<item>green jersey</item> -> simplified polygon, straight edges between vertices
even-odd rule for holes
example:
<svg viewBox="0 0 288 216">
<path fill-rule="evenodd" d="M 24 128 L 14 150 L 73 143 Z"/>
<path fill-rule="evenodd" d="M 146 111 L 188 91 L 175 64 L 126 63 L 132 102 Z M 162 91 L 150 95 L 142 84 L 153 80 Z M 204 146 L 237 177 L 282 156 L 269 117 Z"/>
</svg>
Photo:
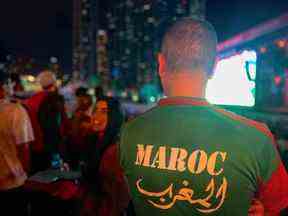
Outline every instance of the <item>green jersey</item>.
<svg viewBox="0 0 288 216">
<path fill-rule="evenodd" d="M 195 215 L 230 215 L 240 216 L 247 215 L 252 199 L 256 197 L 262 202 L 267 212 L 277 212 L 284 207 L 288 206 L 288 188 L 286 184 L 288 179 L 272 139 L 271 134 L 265 125 L 236 115 L 225 111 L 209 104 L 205 100 L 179 97 L 163 99 L 159 102 L 158 106 L 126 124 L 121 132 L 120 151 L 121 164 L 128 179 L 137 216 L 158 215 L 172 216 Z"/>
</svg>

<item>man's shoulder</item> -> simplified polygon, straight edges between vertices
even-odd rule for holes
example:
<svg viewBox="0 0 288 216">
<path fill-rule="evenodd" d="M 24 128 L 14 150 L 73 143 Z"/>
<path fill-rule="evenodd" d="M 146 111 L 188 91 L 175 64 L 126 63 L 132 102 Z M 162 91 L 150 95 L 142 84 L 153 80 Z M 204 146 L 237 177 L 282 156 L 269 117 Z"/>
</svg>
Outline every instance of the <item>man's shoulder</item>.
<svg viewBox="0 0 288 216">
<path fill-rule="evenodd" d="M 258 134 L 263 135 L 269 138 L 273 138 L 273 136 L 269 129 L 265 123 L 259 122 L 237 114 L 233 112 L 218 108 L 214 108 L 214 111 L 221 114 L 224 118 L 235 123 L 236 124 L 240 127 L 243 126 L 241 127 L 248 130 L 252 130 L 251 129 L 258 133 Z"/>
<path fill-rule="evenodd" d="M 139 115 L 135 117 L 129 118 L 127 122 L 124 124 L 123 128 L 126 129 L 131 129 L 138 125 L 142 125 L 147 123 L 148 121 L 152 120 L 153 116 L 153 115 L 158 108 L 159 107 L 154 107 L 150 109 Z"/>
<path fill-rule="evenodd" d="M 8 124 L 13 124 L 14 120 L 17 119 L 21 118 L 22 119 L 26 117 L 26 112 L 22 106 L 22 105 L 18 103 L 14 103 L 8 102 L 6 103 L 1 105 L 0 114 L 1 114 L 0 118 L 4 121 L 4 118 Z"/>
<path fill-rule="evenodd" d="M 8 101 L 1 104 L 2 111 L 9 112 L 9 113 L 13 113 L 13 111 L 15 111 L 19 110 L 21 105 L 17 104 L 19 103 L 15 103 Z"/>
<path fill-rule="evenodd" d="M 28 118 L 28 114 L 26 110 L 22 104 L 18 103 L 12 103 L 10 108 L 11 112 L 11 114 L 13 117 L 17 116 L 17 118 L 25 119 Z"/>
</svg>

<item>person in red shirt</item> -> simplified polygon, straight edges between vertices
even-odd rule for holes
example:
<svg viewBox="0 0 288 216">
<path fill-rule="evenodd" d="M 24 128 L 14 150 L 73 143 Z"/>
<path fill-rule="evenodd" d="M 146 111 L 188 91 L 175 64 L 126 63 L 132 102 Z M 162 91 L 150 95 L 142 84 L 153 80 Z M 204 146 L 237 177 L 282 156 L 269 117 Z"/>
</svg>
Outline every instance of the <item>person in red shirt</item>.
<svg viewBox="0 0 288 216">
<path fill-rule="evenodd" d="M 35 135 L 35 140 L 31 144 L 31 173 L 35 173 L 35 172 L 47 169 L 49 165 L 48 158 L 44 152 L 44 141 L 43 132 L 40 125 L 38 116 L 40 108 L 45 99 L 49 93 L 57 92 L 57 86 L 55 74 L 48 70 L 44 70 L 38 75 L 37 79 L 42 88 L 42 90 L 38 92 L 30 98 L 26 99 L 23 103 L 24 106 L 28 112 L 32 125 L 33 130 Z"/>
</svg>

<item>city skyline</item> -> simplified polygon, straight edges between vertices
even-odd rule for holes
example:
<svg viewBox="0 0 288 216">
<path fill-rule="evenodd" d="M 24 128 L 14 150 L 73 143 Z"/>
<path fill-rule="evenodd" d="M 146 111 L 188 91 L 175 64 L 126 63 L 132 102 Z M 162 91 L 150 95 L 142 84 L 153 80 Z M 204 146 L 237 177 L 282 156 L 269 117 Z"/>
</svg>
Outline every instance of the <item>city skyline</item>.
<svg viewBox="0 0 288 216">
<path fill-rule="evenodd" d="M 72 1 L 67 0 L 59 1 L 55 0 L 38 2 L 37 0 L 23 1 L 10 0 L 2 4 L 0 10 L 0 24 L 1 28 L 0 41 L 6 51 L 13 54 L 17 54 L 34 57 L 38 62 L 48 61 L 50 56 L 57 56 L 62 63 L 67 73 L 70 73 L 72 69 L 72 14 L 73 8 Z M 287 2 L 279 0 L 273 1 L 273 7 L 271 7 L 272 1 L 266 0 L 260 1 L 218 0 L 220 1 L 207 0 L 207 20 L 213 23 L 219 35 L 220 41 L 228 38 L 257 24 L 279 15 L 288 10 L 288 6 Z M 117 3 L 111 4 L 111 1 L 101 1 L 103 4 L 102 8 L 110 8 Z M 257 9 L 257 13 L 253 12 Z M 100 23 L 103 23 L 101 18 Z"/>
</svg>

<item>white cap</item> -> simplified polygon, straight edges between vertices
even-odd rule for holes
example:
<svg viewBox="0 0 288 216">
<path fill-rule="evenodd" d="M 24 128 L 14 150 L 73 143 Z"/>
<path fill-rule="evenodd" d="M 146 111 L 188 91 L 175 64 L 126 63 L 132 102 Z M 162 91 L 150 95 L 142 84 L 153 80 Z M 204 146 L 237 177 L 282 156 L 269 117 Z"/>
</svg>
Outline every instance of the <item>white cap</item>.
<svg viewBox="0 0 288 216">
<path fill-rule="evenodd" d="M 40 73 L 37 77 L 38 82 L 39 82 L 43 89 L 44 88 L 45 88 L 51 85 L 56 85 L 57 81 L 55 74 L 53 72 L 46 70 L 48 71 L 44 71 Z"/>
</svg>

